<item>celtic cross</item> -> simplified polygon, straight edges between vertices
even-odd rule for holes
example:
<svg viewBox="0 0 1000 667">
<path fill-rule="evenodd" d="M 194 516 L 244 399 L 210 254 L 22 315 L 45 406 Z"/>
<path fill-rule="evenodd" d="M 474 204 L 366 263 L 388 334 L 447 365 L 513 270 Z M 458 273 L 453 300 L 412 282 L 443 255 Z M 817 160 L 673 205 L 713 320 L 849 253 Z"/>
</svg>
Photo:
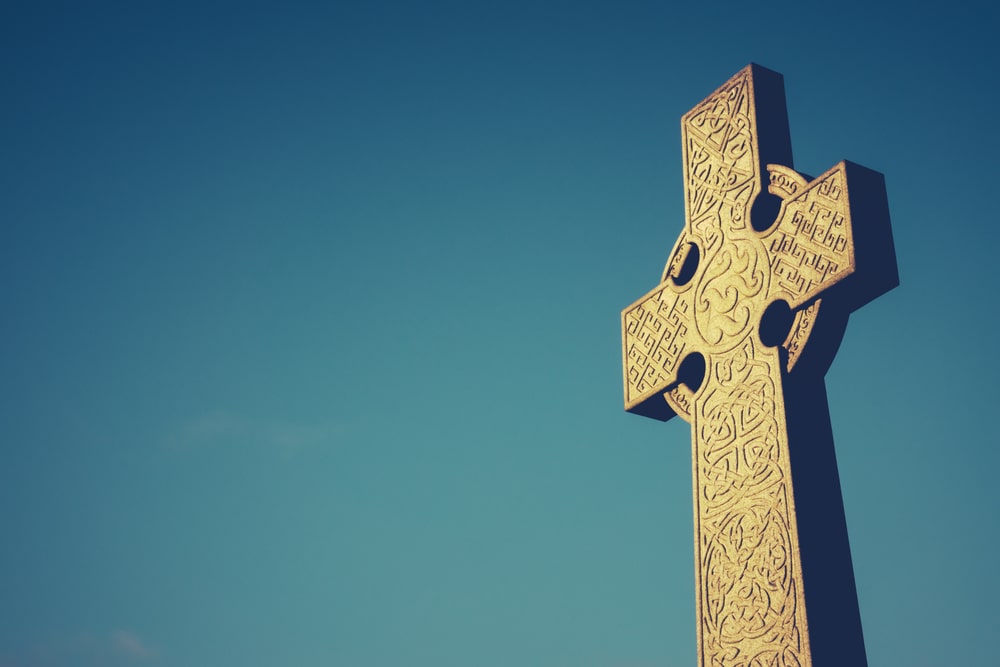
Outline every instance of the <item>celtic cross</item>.
<svg viewBox="0 0 1000 667">
<path fill-rule="evenodd" d="M 628 411 L 663 420 L 679 415 L 691 424 L 693 449 L 696 594 L 699 664 L 706 667 L 866 665 L 866 660 L 823 377 L 843 334 L 849 313 L 898 284 L 883 176 L 847 161 L 839 163 L 815 179 L 793 170 L 782 76 L 750 64 L 682 118 L 686 222 L 657 287 L 622 312 L 625 406 Z"/>
</svg>

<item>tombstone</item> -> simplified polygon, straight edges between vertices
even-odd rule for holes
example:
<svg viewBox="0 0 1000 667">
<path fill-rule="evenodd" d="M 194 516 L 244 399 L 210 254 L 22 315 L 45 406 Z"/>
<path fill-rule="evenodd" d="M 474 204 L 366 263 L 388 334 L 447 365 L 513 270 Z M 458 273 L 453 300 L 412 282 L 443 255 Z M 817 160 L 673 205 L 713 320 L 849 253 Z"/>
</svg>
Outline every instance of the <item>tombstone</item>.
<svg viewBox="0 0 1000 667">
<path fill-rule="evenodd" d="M 751 63 L 682 118 L 686 223 L 665 267 L 659 285 L 622 312 L 625 407 L 629 412 L 665 421 L 677 414 L 692 425 L 698 663 L 703 667 L 824 666 L 867 665 L 823 376 L 840 344 L 850 313 L 899 284 L 883 176 L 845 160 L 814 179 L 793 169 L 782 75 Z"/>
</svg>

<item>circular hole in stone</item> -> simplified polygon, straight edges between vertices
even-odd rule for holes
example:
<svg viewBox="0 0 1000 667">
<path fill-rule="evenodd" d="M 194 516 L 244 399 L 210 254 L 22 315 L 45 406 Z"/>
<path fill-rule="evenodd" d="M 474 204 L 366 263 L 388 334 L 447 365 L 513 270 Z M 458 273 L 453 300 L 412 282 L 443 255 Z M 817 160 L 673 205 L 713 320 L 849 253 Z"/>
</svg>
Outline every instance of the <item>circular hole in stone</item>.
<svg viewBox="0 0 1000 667">
<path fill-rule="evenodd" d="M 675 285 L 682 286 L 688 283 L 693 277 L 697 269 L 700 258 L 700 251 L 698 245 L 694 243 L 689 243 L 689 249 L 678 275 L 674 277 Z"/>
<path fill-rule="evenodd" d="M 678 377 L 679 381 L 688 387 L 692 392 L 696 392 L 700 387 L 704 379 L 706 368 L 706 363 L 705 358 L 701 353 L 695 352 L 691 352 L 682 361 L 678 369 Z"/>
<path fill-rule="evenodd" d="M 772 347 L 782 344 L 787 338 L 794 320 L 794 314 L 785 300 L 776 300 L 767 307 L 761 318 L 759 333 L 761 341 L 765 346 Z"/>
<path fill-rule="evenodd" d="M 771 194 L 767 192 L 762 192 L 757 196 L 751 209 L 750 218 L 752 228 L 758 232 L 764 232 L 773 226 L 777 221 L 782 201 L 780 197 Z"/>
</svg>

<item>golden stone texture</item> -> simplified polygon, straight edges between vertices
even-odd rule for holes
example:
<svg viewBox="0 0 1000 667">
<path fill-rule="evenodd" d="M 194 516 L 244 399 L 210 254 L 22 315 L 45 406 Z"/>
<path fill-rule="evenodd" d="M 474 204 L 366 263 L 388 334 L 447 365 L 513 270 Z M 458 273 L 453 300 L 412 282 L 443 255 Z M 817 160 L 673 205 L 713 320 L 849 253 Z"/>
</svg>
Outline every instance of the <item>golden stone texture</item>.
<svg viewBox="0 0 1000 667">
<path fill-rule="evenodd" d="M 882 175 L 844 161 L 815 179 L 793 171 L 782 78 L 776 73 L 750 64 L 683 117 L 682 124 L 686 222 L 657 287 L 622 312 L 625 410 L 663 420 L 678 414 L 692 425 L 694 488 L 696 592 L 700 665 L 713 667 L 802 666 L 817 664 L 866 664 L 822 377 L 843 333 L 848 313 L 898 284 Z M 796 504 L 801 502 L 815 526 L 801 543 Z M 793 492 L 793 467 L 797 477 L 808 489 Z M 820 634 L 819 644 L 811 647 L 810 630 Z"/>
</svg>

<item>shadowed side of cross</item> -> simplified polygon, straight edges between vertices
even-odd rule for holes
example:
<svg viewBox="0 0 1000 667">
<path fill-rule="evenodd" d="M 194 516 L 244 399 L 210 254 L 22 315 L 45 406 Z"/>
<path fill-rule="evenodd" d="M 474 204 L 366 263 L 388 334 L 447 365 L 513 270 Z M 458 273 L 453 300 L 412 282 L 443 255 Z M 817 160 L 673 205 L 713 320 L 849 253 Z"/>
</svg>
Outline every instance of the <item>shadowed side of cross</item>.
<svg viewBox="0 0 1000 667">
<path fill-rule="evenodd" d="M 692 424 L 699 658 L 701 665 L 793 665 L 866 663 L 823 378 L 843 334 L 849 313 L 899 284 L 883 179 L 879 173 L 843 161 L 814 180 L 793 170 L 782 76 L 751 64 L 682 118 L 686 222 L 658 286 L 622 313 L 625 404 L 628 411 L 665 421 L 677 413 Z"/>
</svg>

